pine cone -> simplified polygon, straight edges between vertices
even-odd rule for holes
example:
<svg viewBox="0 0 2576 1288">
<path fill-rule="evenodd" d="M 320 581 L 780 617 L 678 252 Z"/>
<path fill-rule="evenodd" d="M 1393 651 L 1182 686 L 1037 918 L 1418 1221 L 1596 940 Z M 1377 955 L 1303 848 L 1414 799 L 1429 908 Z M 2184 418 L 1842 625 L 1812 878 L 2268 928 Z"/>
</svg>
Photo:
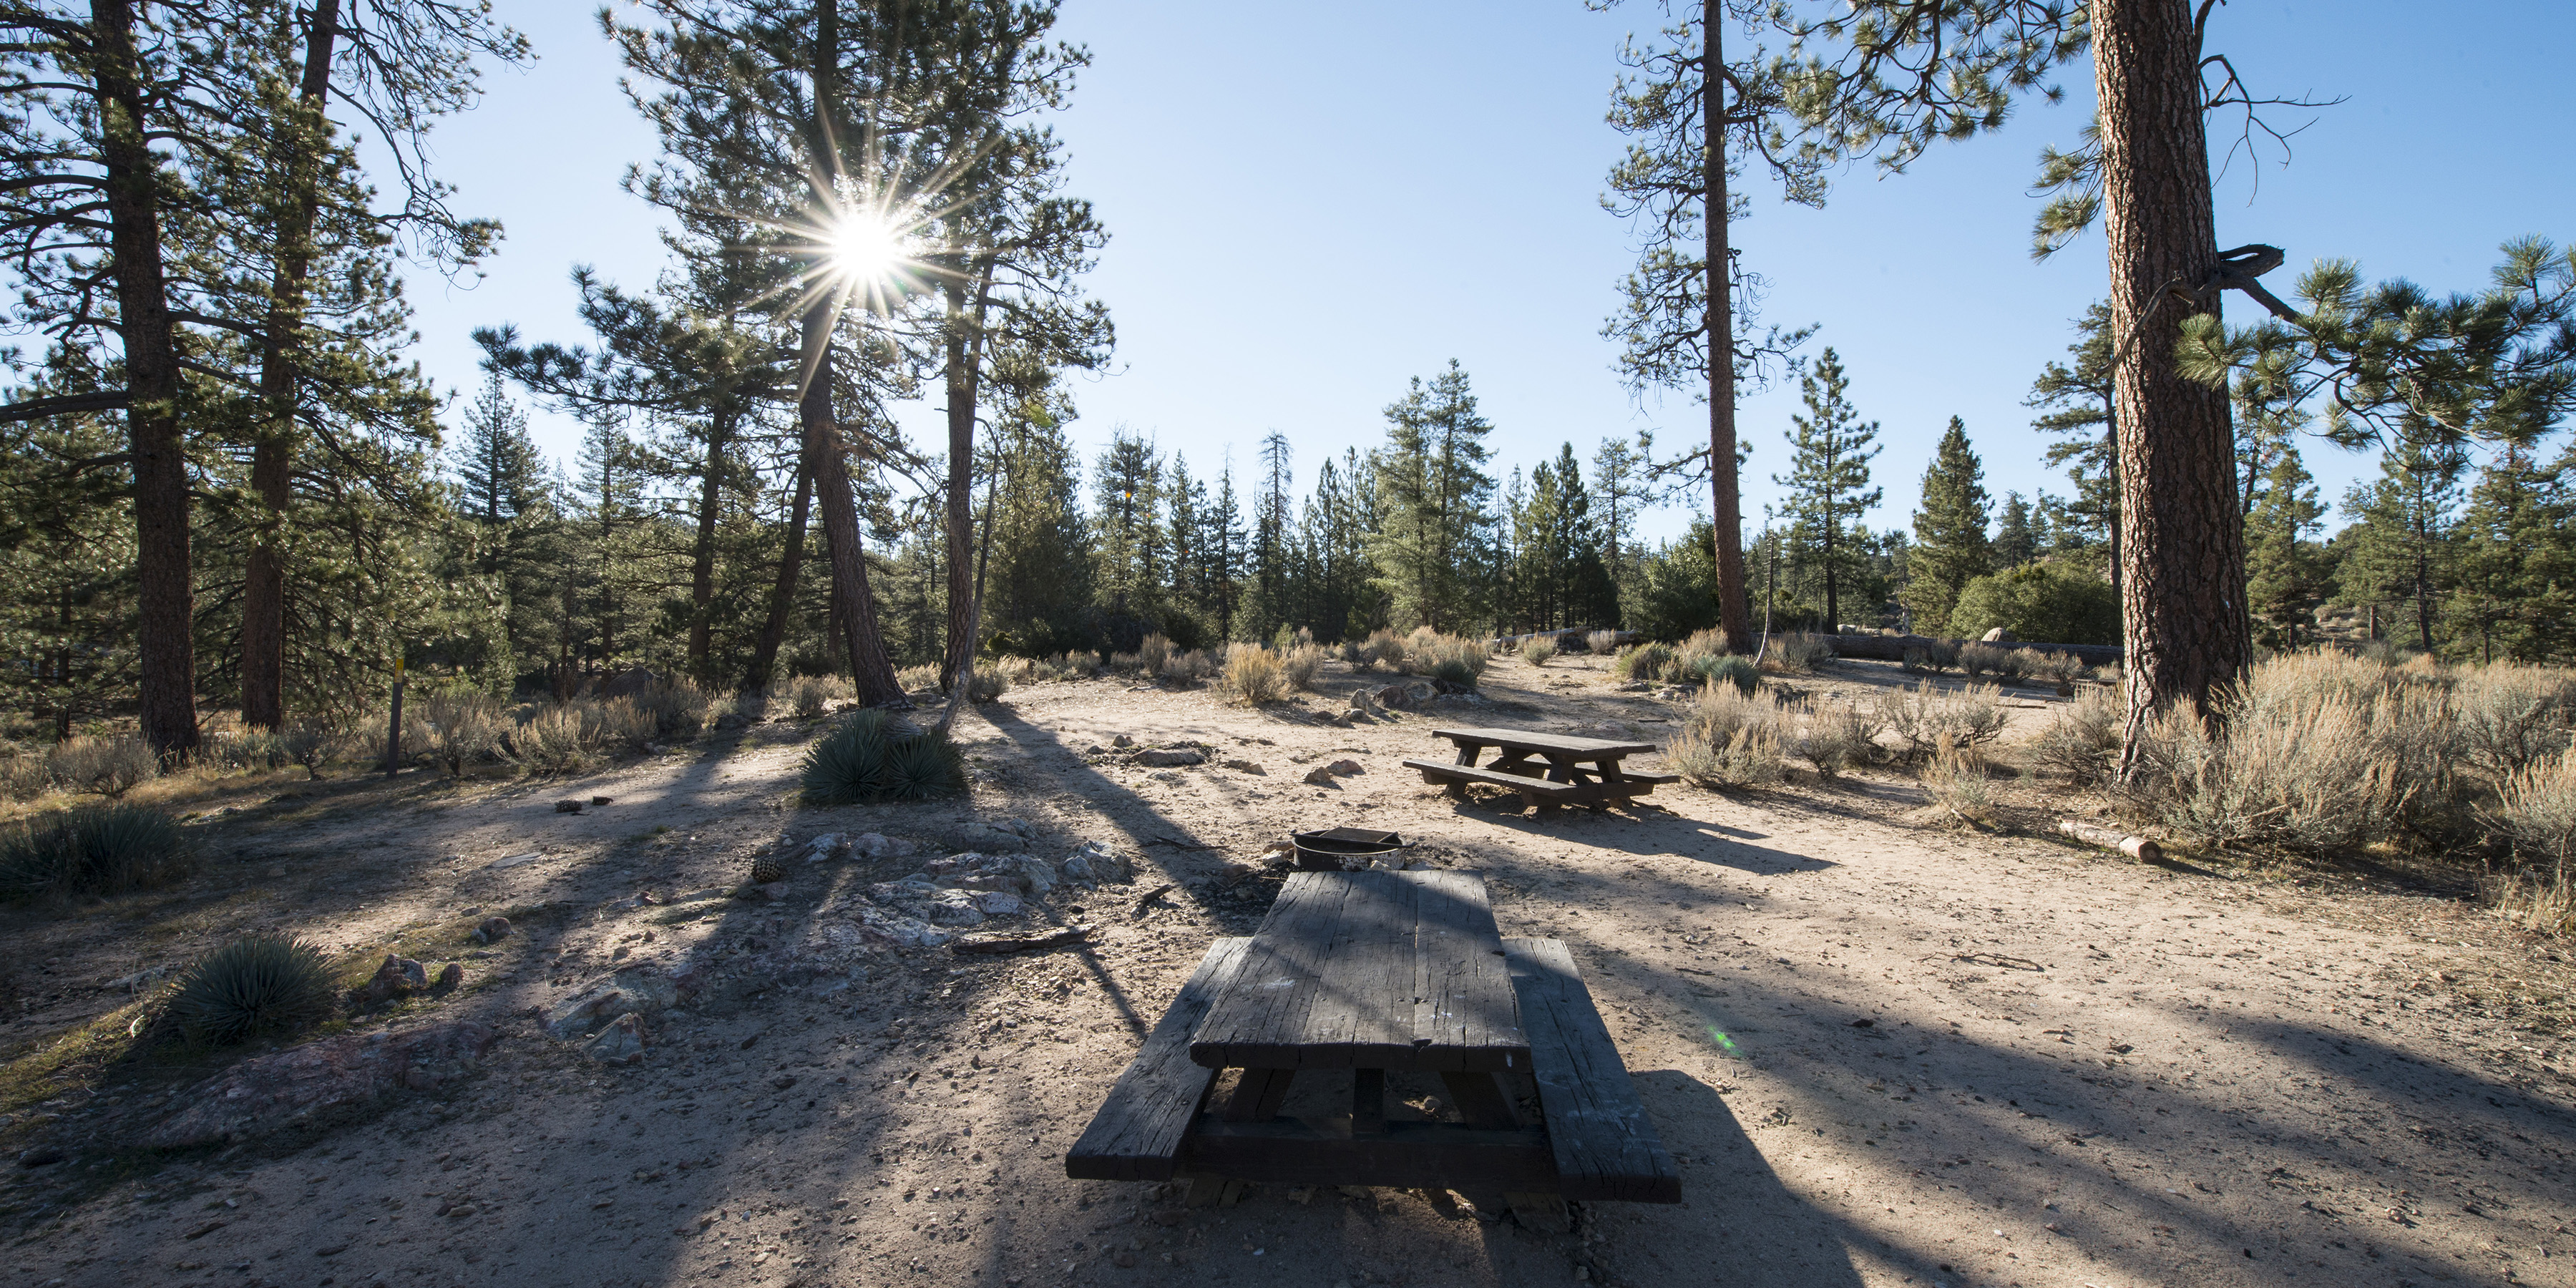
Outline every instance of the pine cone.
<svg viewBox="0 0 2576 1288">
<path fill-rule="evenodd" d="M 755 884 L 767 884 L 782 880 L 787 876 L 785 865 L 771 856 L 754 859 L 751 870 L 751 881 Z"/>
</svg>

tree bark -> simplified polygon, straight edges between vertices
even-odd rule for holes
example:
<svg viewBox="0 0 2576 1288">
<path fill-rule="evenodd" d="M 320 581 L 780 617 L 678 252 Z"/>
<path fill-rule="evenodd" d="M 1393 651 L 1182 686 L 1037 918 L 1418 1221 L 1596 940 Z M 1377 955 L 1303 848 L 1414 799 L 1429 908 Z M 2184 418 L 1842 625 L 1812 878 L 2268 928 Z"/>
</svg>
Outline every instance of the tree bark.
<svg viewBox="0 0 2576 1288">
<path fill-rule="evenodd" d="M 1719 0 L 1703 0 L 1704 64 L 1703 68 L 1705 249 L 1708 276 L 1707 303 L 1712 519 L 1718 589 L 1719 622 L 1730 650 L 1741 651 L 1752 636 L 1747 602 L 1737 457 L 1734 348 L 1728 216 L 1730 205 L 1726 159 L 1722 24 L 1726 15 Z"/>
<path fill-rule="evenodd" d="M 2121 772 L 2134 771 L 2146 722 L 2157 710 L 2187 702 L 2203 719 L 2214 718 L 2213 693 L 2242 674 L 2252 655 L 2251 627 L 2244 604 L 2246 550 L 2234 486 L 2233 438 L 2226 393 L 2184 377 L 2175 355 L 2182 321 L 2194 312 L 2218 313 L 2217 291 L 2204 289 L 2216 257 L 2196 31 L 2189 0 L 2096 0 L 2093 16 L 2113 334 L 2125 338 L 2114 350 L 2115 411 L 2121 490 L 2123 637 L 2129 672 Z"/>
<path fill-rule="evenodd" d="M 877 611 L 867 575 L 851 477 L 831 401 L 832 369 L 830 340 L 837 303 L 827 298 L 809 307 L 803 320 L 804 370 L 811 372 L 800 399 L 804 455 L 822 505 L 833 583 L 842 593 L 846 617 L 841 624 L 857 698 L 862 705 L 873 706 L 899 701 L 904 697 L 877 627 Z"/>
<path fill-rule="evenodd" d="M 812 474 L 800 457 L 796 470 L 795 491 L 784 549 L 768 612 L 742 686 L 745 692 L 765 689 L 774 679 L 776 661 L 793 610 L 794 596 L 801 568 L 812 487 Z"/>
<path fill-rule="evenodd" d="M 947 324 L 944 339 L 946 370 L 948 461 L 945 507 L 947 580 L 947 641 L 941 681 L 953 692 L 972 666 L 976 627 L 970 576 L 972 534 L 970 499 L 974 429 L 977 395 L 977 346 L 972 343 L 964 282 L 952 281 L 946 285 Z"/>
<path fill-rule="evenodd" d="M 725 455 L 734 431 L 736 413 L 729 405 L 719 405 L 711 418 L 693 546 L 691 622 L 687 658 L 691 676 L 702 684 L 715 681 L 711 665 L 712 608 L 716 549 Z"/>
<path fill-rule="evenodd" d="M 244 575 L 240 670 L 242 718 L 247 727 L 273 729 L 283 724 L 283 664 L 286 572 L 278 533 L 289 503 L 299 375 L 295 343 L 303 323 L 318 198 L 318 157 L 300 133 L 289 133 L 287 167 L 293 197 L 277 231 L 277 255 L 261 353 L 259 388 L 260 427 L 253 445 L 249 484 L 258 506 Z M 340 0 L 315 0 L 309 19 L 305 61 L 299 91 L 300 106 L 318 119 L 326 108 Z"/>
<path fill-rule="evenodd" d="M 175 330 L 169 306 L 157 202 L 158 163 L 145 138 L 144 98 L 132 0 L 92 0 L 93 49 L 92 90 L 101 118 L 107 208 L 124 362 L 130 396 L 127 418 L 133 462 L 138 585 L 138 679 L 141 733 L 167 765 L 184 762 L 200 740 L 194 713 L 193 622 L 189 479 L 177 403 L 181 382 Z"/>
</svg>

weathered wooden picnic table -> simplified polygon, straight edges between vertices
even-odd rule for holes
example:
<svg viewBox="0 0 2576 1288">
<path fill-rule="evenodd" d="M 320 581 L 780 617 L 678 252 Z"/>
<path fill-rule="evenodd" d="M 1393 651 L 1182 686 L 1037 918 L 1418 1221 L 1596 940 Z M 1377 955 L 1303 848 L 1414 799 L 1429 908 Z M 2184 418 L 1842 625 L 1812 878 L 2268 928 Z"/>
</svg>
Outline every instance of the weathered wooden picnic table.
<svg viewBox="0 0 2576 1288">
<path fill-rule="evenodd" d="M 1679 1202 L 1679 1180 L 1571 958 L 1558 940 L 1501 938 L 1479 873 L 1438 871 L 1316 872 L 1294 872 L 1256 935 L 1216 940 L 1065 1159 L 1074 1179 L 1152 1180 L 1197 1179 L 1295 1184 L 1504 1189 L 1516 1208 L 1560 1212 L 1565 1199 Z M 1459 1119 L 1389 1120 L 1385 1080 L 1395 1070 L 1439 1074 Z M 1320 1077 L 1347 1081 L 1349 1113 L 1282 1117 L 1292 1082 Z M 1540 1121 L 1523 1122 L 1513 1106 L 1532 1083 Z M 1225 1069 L 1240 1071 L 1220 1104 L 1209 1097 Z"/>
<path fill-rule="evenodd" d="M 1619 763 L 1627 756 L 1657 752 L 1655 744 L 1618 742 L 1497 728 L 1433 729 L 1432 733 L 1458 746 L 1454 763 L 1408 758 L 1401 763 L 1421 772 L 1425 782 L 1444 783 L 1452 796 L 1462 796 L 1468 784 L 1482 783 L 1520 792 L 1526 807 L 1543 812 L 1559 804 L 1604 805 L 1627 802 L 1659 785 L 1679 782 L 1679 775 L 1625 772 Z M 1493 762 L 1479 767 L 1475 760 L 1488 746 L 1499 751 Z"/>
</svg>

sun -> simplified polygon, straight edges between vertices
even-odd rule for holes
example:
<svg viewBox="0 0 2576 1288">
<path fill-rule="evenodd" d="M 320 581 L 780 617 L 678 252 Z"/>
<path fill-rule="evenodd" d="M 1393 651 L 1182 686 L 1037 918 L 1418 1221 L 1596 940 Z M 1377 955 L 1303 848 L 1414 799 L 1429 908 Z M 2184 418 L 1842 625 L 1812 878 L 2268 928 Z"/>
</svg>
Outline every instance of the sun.
<svg viewBox="0 0 2576 1288">
<path fill-rule="evenodd" d="M 853 211 L 839 220 L 829 241 L 831 258 L 835 267 L 851 280 L 871 282 L 887 280 L 909 257 L 905 237 L 888 221 L 873 213 Z"/>
</svg>

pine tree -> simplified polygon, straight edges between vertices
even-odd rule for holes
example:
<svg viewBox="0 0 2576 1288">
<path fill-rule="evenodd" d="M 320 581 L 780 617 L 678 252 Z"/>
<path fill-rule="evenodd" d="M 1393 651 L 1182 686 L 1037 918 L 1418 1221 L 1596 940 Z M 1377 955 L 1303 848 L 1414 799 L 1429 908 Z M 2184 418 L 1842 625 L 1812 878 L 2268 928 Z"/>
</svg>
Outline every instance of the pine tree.
<svg viewBox="0 0 2576 1288">
<path fill-rule="evenodd" d="M 1492 427 L 1478 414 L 1467 375 L 1453 359 L 1448 369 L 1427 383 L 1415 377 L 1406 396 L 1386 409 L 1390 438 L 1376 469 L 1379 526 L 1371 533 L 1370 554 L 1394 624 L 1457 631 L 1481 621 L 1489 605 L 1493 479 L 1481 471 L 1491 452 L 1483 440 Z"/>
<path fill-rule="evenodd" d="M 2446 604 L 2445 628 L 2454 640 L 2474 643 L 2479 660 L 2550 661 L 2576 652 L 2576 503 L 2568 467 L 2576 462 L 2574 450 L 2551 466 L 2540 465 L 2531 446 L 2509 441 L 2486 463 L 2453 532 L 2452 592 Z"/>
<path fill-rule="evenodd" d="M 1615 595 L 1623 595 L 1632 580 L 1641 553 L 1635 546 L 1634 533 L 1641 514 L 1655 502 L 1648 477 L 1652 437 L 1642 431 L 1634 443 L 1618 438 L 1604 438 L 1592 457 L 1592 486 L 1595 513 L 1600 515 L 1604 565 Z M 1616 627 L 1620 620 L 1615 602 L 1603 624 Z"/>
<path fill-rule="evenodd" d="M 2417 647 L 2429 654 L 2436 649 L 2434 628 L 2450 563 L 2449 536 L 2458 497 L 2458 480 L 2466 465 L 2465 454 L 2424 424 L 2394 441 L 2383 452 L 2379 480 L 2353 486 L 2340 507 L 2357 521 L 2339 537 L 2338 587 L 2342 601 L 2359 605 L 2403 605 L 2413 620 Z"/>
<path fill-rule="evenodd" d="M 2035 523 L 2032 508 L 2017 491 L 2009 491 L 1998 517 L 1992 548 L 1995 567 L 2006 569 L 2023 566 L 2036 559 L 2042 547 L 2041 531 Z"/>
<path fill-rule="evenodd" d="M 1970 579 L 1994 570 L 1994 555 L 1988 536 L 1988 498 L 1982 483 L 1982 464 L 1970 445 L 1962 419 L 1952 416 L 1923 478 L 1920 503 L 1912 522 L 1914 540 L 1909 554 L 1906 602 L 1915 632 L 1937 636 L 1949 633 L 1948 619 L 1959 592 Z"/>
<path fill-rule="evenodd" d="M 1044 654 L 1093 645 L 1084 616 L 1094 603 L 1093 533 L 1081 510 L 1078 457 L 1054 415 L 1007 414 L 991 437 L 999 454 L 991 476 L 1000 479 L 987 546 L 990 553 L 986 610 L 998 640 L 1006 637 L 1027 653 Z"/>
<path fill-rule="evenodd" d="M 2255 619 L 2258 639 L 2270 647 L 2285 649 L 2299 647 L 2301 622 L 2313 624 L 2312 606 L 2324 593 L 2324 552 L 2310 539 L 2326 511 L 2293 441 L 2284 441 L 2275 451 L 2248 520 L 2248 607 Z"/>
<path fill-rule="evenodd" d="M 1806 570 L 1821 580 L 1827 630 L 1840 630 L 1840 593 L 1862 573 L 1864 552 L 1855 543 L 1858 517 L 1881 501 L 1883 490 L 1870 486 L 1869 462 L 1882 450 L 1872 445 L 1879 429 L 1875 422 L 1862 423 L 1846 397 L 1849 376 L 1830 346 L 1800 383 L 1806 414 L 1793 416 L 1788 438 L 1795 454 L 1788 475 L 1774 475 L 1774 482 L 1790 490 L 1786 512 L 1795 520 L 1795 540 L 1805 553 Z"/>
<path fill-rule="evenodd" d="M 2036 431 L 2061 437 L 2047 447 L 2046 463 L 2066 470 L 2075 494 L 2056 507 L 2042 506 L 2049 514 L 2054 548 L 2061 553 L 2098 553 L 2098 563 L 2117 587 L 2121 567 L 2118 463 L 2115 438 L 2115 398 L 2108 307 L 2096 301 L 2075 324 L 2078 339 L 2067 347 L 2071 363 L 2048 363 L 2023 404 L 2041 411 L 2031 424 Z"/>
<path fill-rule="evenodd" d="M 1094 544 L 1104 608 L 1119 616 L 1153 619 L 1160 608 L 1167 575 L 1163 550 L 1168 536 L 1159 517 L 1164 477 L 1159 453 L 1149 441 L 1123 428 L 1114 431 L 1110 444 L 1097 459 L 1094 471 Z"/>
<path fill-rule="evenodd" d="M 1268 639 L 1279 626 L 1290 623 L 1289 576 L 1295 542 L 1295 513 L 1288 490 L 1295 480 L 1292 469 L 1293 449 L 1286 435 L 1273 429 L 1260 442 L 1260 492 L 1255 500 L 1250 556 L 1251 598 L 1247 613 L 1247 637 L 1257 640 Z"/>
<path fill-rule="evenodd" d="M 1219 641 L 1235 639 L 1241 584 L 1248 555 L 1247 537 L 1229 463 L 1220 475 L 1218 490 L 1204 512 L 1204 527 L 1201 539 L 1204 563 L 1201 576 L 1208 585 L 1218 620 Z"/>
</svg>

